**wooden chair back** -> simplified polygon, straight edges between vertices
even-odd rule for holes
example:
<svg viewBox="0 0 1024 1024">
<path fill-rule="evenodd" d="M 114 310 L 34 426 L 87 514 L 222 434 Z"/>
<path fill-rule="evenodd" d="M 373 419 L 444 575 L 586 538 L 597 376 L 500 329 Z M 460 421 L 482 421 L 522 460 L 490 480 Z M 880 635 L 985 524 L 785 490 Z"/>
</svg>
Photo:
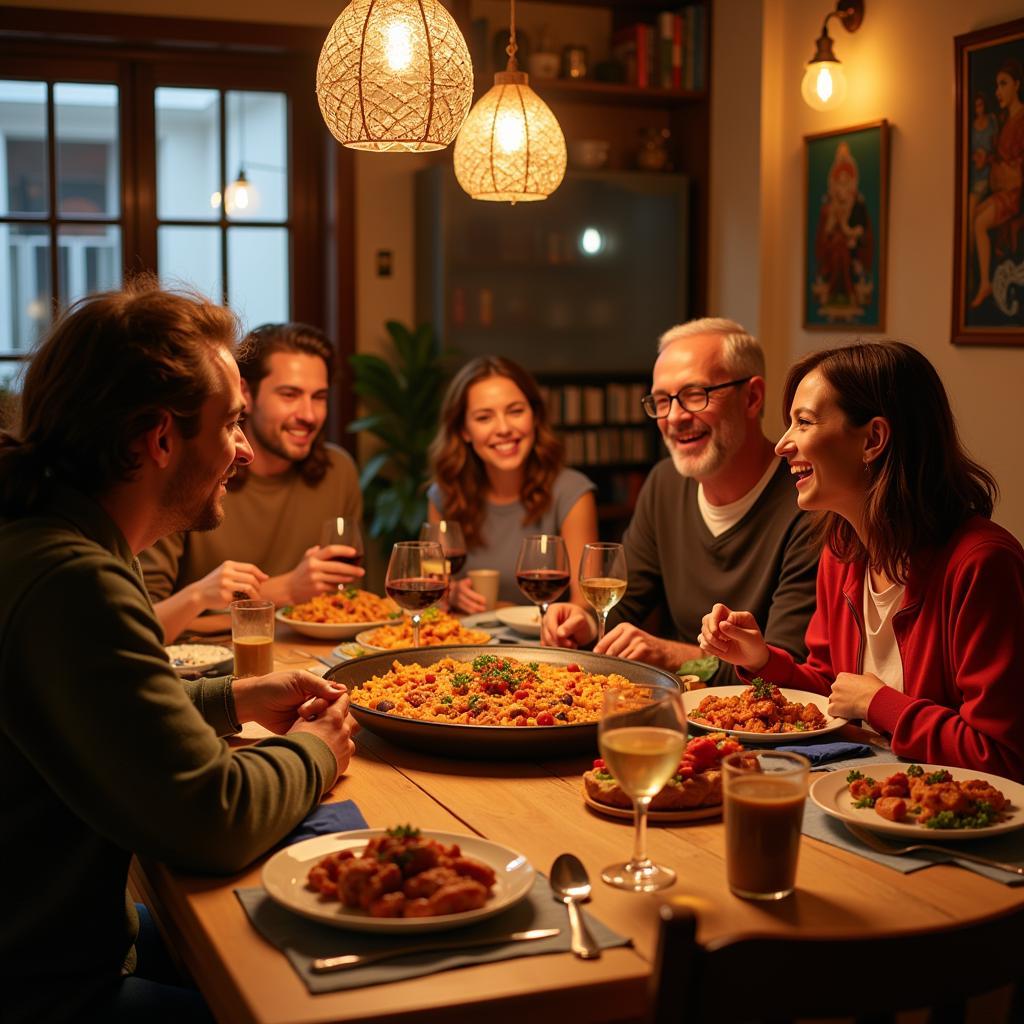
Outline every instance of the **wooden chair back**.
<svg viewBox="0 0 1024 1024">
<path fill-rule="evenodd" d="M 962 1021 L 967 998 L 1013 984 L 1017 991 L 1010 1019 L 1019 1020 L 1024 1007 L 1018 984 L 1024 977 L 1024 906 L 970 925 L 882 938 L 743 936 L 702 946 L 696 941 L 697 919 L 691 910 L 666 903 L 661 908 L 660 936 L 652 987 L 652 1024 L 736 1024 L 809 1018 L 850 1017 L 872 1022 L 893 1019 L 898 1011 L 931 1008 L 931 1021 Z"/>
</svg>

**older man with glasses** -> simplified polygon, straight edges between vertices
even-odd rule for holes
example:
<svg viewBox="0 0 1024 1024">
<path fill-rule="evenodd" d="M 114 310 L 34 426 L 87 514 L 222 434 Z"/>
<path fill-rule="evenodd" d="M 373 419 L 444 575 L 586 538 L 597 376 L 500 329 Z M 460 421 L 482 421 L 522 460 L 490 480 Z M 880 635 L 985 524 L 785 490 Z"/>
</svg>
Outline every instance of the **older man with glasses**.
<svg viewBox="0 0 1024 1024">
<path fill-rule="evenodd" d="M 623 537 L 629 573 L 627 595 L 609 615 L 609 630 L 594 650 L 676 670 L 703 653 L 695 642 L 704 612 L 716 602 L 751 609 L 770 642 L 803 657 L 805 629 L 814 605 L 818 551 L 809 521 L 798 508 L 788 465 L 778 459 L 762 428 L 765 392 L 763 351 L 757 341 L 734 321 L 708 317 L 674 327 L 660 338 L 651 393 L 642 399 L 644 411 L 656 421 L 671 458 L 654 466 L 641 491 L 634 516 Z M 596 624 L 589 612 L 576 604 L 552 604 L 544 625 L 544 642 L 565 647 L 586 646 L 596 637 Z M 731 667 L 723 664 L 714 678 L 715 683 L 738 682 Z M 652 627 L 648 621 L 660 611 L 662 622 Z"/>
</svg>

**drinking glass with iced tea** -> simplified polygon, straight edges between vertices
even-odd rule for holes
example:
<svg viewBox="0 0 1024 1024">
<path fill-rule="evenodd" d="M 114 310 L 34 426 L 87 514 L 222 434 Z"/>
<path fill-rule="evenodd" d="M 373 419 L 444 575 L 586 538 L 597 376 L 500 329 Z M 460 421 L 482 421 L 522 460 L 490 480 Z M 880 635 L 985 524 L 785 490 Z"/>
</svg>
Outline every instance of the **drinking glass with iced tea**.
<svg viewBox="0 0 1024 1024">
<path fill-rule="evenodd" d="M 238 677 L 264 675 L 273 671 L 274 617 L 274 604 L 270 601 L 255 599 L 233 601 L 230 606 L 232 635 L 234 654 L 234 674 Z"/>
</svg>

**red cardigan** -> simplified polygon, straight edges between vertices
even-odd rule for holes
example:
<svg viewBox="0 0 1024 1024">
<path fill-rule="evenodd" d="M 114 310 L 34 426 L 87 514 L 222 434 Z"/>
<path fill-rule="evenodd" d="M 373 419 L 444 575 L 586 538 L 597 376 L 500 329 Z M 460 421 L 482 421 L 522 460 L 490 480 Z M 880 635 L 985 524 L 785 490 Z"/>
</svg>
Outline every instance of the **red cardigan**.
<svg viewBox="0 0 1024 1024">
<path fill-rule="evenodd" d="M 923 552 L 913 559 L 903 603 L 891 619 L 904 670 L 904 693 L 885 686 L 871 699 L 866 719 L 873 727 L 890 735 L 893 753 L 911 760 L 970 768 L 1024 781 L 1024 549 L 1010 533 L 980 516 L 966 521 L 942 547 Z M 864 562 L 841 563 L 826 548 L 820 560 L 817 581 L 817 607 L 806 630 L 807 661 L 799 665 L 788 652 L 770 646 L 770 661 L 757 674 L 778 685 L 828 694 L 838 672 L 862 673 Z"/>
</svg>

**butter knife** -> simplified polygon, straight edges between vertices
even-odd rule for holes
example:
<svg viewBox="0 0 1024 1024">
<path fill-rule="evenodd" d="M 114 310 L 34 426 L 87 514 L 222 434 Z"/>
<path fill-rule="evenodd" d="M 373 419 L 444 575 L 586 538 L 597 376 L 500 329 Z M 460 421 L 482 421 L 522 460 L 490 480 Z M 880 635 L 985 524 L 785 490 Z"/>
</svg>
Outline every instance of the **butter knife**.
<svg viewBox="0 0 1024 1024">
<path fill-rule="evenodd" d="M 315 973 L 325 973 L 374 963 L 394 958 L 416 954 L 452 950 L 459 950 L 503 944 L 509 942 L 530 941 L 554 937 L 560 933 L 560 928 L 536 929 L 497 936 L 455 939 L 438 942 L 429 942 L 392 948 L 388 950 L 361 954 L 354 954 L 312 959 L 310 970 Z"/>
</svg>

